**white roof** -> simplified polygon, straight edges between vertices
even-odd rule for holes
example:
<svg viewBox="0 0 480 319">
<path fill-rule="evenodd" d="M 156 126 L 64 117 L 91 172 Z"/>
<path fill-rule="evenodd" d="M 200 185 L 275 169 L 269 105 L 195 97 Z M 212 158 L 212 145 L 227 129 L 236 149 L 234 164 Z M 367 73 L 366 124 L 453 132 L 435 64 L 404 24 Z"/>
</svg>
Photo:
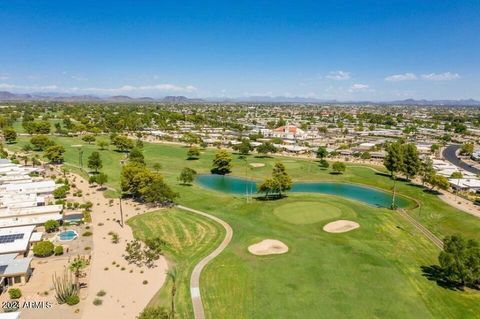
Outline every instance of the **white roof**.
<svg viewBox="0 0 480 319">
<path fill-rule="evenodd" d="M 47 214 L 56 213 L 60 213 L 63 209 L 63 205 L 46 205 L 44 206 L 19 207 L 17 208 L 6 208 L 0 209 L 0 218 L 12 216 L 35 215 Z"/>
<path fill-rule="evenodd" d="M 14 258 L 19 254 L 15 253 L 0 255 L 0 266 L 6 266 L 1 268 L 0 269 L 0 277 L 7 277 L 26 273 L 30 267 L 32 259 L 31 257 L 16 259 Z"/>
<path fill-rule="evenodd" d="M 458 186 L 464 188 L 472 188 L 479 189 L 480 187 L 480 181 L 479 179 L 463 178 L 461 179 L 449 179 L 450 184 Z"/>
<path fill-rule="evenodd" d="M 18 227 L 0 228 L 0 254 L 13 253 L 23 252 L 27 250 L 31 235 L 35 227 L 36 226 L 21 226 L 23 227 Z M 19 237 L 9 238 L 5 236 L 14 236 L 14 235 Z"/>
<path fill-rule="evenodd" d="M 20 319 L 20 312 L 10 312 L 8 313 L 0 313 L 0 319 Z"/>
<path fill-rule="evenodd" d="M 13 184 L 9 184 L 4 186 L 6 191 L 18 191 L 33 190 L 46 188 L 48 189 L 52 188 L 55 189 L 56 185 L 54 181 L 52 180 L 49 180 L 45 181 L 35 182 L 29 183 Z"/>
</svg>

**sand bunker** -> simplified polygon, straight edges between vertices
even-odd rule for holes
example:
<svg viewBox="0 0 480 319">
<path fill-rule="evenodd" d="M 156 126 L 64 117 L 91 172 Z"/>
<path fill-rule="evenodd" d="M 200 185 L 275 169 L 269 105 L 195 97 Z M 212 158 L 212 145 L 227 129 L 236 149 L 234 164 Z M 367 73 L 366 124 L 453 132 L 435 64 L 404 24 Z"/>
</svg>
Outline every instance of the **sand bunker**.
<svg viewBox="0 0 480 319">
<path fill-rule="evenodd" d="M 283 242 L 276 240 L 270 239 L 266 239 L 256 244 L 254 244 L 248 247 L 248 251 L 253 254 L 256 255 L 261 255 L 282 254 L 288 252 L 288 246 L 286 246 Z"/>
<path fill-rule="evenodd" d="M 361 226 L 357 223 L 352 221 L 344 220 L 339 220 L 326 224 L 323 228 L 323 230 L 330 233 L 342 233 L 350 231 L 358 228 Z"/>
<path fill-rule="evenodd" d="M 250 163 L 249 165 L 253 168 L 258 168 L 263 167 L 266 165 L 263 163 Z"/>
</svg>

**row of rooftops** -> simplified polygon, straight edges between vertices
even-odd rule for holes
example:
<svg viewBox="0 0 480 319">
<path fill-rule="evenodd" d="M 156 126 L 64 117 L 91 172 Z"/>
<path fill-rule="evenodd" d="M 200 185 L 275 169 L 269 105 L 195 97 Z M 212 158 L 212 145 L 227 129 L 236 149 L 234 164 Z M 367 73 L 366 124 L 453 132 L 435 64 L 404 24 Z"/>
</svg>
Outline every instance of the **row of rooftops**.
<svg viewBox="0 0 480 319">
<path fill-rule="evenodd" d="M 53 180 L 41 180 L 41 178 L 33 178 L 30 176 L 32 172 L 41 172 L 43 169 L 28 167 L 13 163 L 6 159 L 0 159 L 0 227 L 7 227 L 29 225 L 39 225 L 44 223 L 48 220 L 62 220 L 63 205 L 45 205 L 47 199 L 57 187 Z"/>
</svg>

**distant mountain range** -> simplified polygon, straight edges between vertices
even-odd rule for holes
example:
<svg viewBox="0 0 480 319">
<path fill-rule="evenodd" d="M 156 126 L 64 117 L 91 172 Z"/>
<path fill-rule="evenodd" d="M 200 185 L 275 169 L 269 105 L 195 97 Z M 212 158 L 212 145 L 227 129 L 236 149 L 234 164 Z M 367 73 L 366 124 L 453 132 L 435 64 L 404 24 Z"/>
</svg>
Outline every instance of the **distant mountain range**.
<svg viewBox="0 0 480 319">
<path fill-rule="evenodd" d="M 480 106 L 480 101 L 472 99 L 450 100 L 421 100 L 409 99 L 394 101 L 377 102 L 365 101 L 349 101 L 325 100 L 313 98 L 297 97 L 289 97 L 279 96 L 275 97 L 265 96 L 251 96 L 240 98 L 230 98 L 214 97 L 202 99 L 194 99 L 183 96 L 168 96 L 161 98 L 141 97 L 137 98 L 124 95 L 109 96 L 81 95 L 65 95 L 53 92 L 49 93 L 37 93 L 23 94 L 13 93 L 6 91 L 0 91 L 0 101 L 47 101 L 70 102 L 119 102 L 123 103 L 134 102 L 154 102 L 177 103 L 223 102 L 230 103 L 244 102 L 253 103 L 315 103 L 338 104 L 358 104 L 395 105 L 440 106 Z"/>
<path fill-rule="evenodd" d="M 92 95 L 64 95 L 57 93 L 42 93 L 20 94 L 13 93 L 6 91 L 0 91 L 0 101 L 42 101 L 87 102 L 171 102 L 180 103 L 185 102 L 203 102 L 203 99 L 191 99 L 184 96 L 168 96 L 156 99 L 149 97 L 142 97 L 136 98 L 124 95 L 110 96 L 104 97 Z"/>
</svg>

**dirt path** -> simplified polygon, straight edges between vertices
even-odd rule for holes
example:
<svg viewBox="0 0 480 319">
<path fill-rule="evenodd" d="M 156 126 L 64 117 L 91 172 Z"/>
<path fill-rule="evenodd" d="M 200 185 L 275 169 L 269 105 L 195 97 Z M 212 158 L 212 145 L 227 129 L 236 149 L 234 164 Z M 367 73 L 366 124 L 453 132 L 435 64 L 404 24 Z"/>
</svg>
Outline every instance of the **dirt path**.
<svg viewBox="0 0 480 319">
<path fill-rule="evenodd" d="M 210 219 L 211 219 L 220 224 L 225 228 L 226 232 L 225 238 L 215 250 L 199 262 L 194 268 L 191 275 L 190 284 L 190 290 L 195 319 L 204 319 L 205 317 L 204 310 L 199 287 L 200 283 L 200 276 L 203 269 L 208 263 L 216 257 L 227 247 L 231 240 L 233 235 L 233 231 L 230 225 L 224 221 L 216 217 L 201 211 L 179 205 L 177 207 L 184 210 L 201 215 Z"/>
<path fill-rule="evenodd" d="M 133 239 L 132 229 L 126 224 L 122 227 L 119 222 L 120 203 L 118 199 L 108 199 L 103 196 L 103 192 L 89 185 L 87 181 L 77 174 L 69 173 L 71 179 L 75 179 L 75 184 L 83 193 L 83 200 L 93 202 L 91 226 L 93 230 L 93 242 L 91 270 L 88 286 L 88 295 L 84 301 L 84 310 L 81 317 L 86 319 L 97 318 L 104 318 L 129 319 L 136 318 L 164 283 L 166 279 L 167 263 L 163 256 L 155 263 L 155 267 L 151 268 L 144 267 L 140 268 L 128 264 L 123 257 L 127 242 Z M 158 208 L 151 209 L 130 200 L 122 200 L 123 213 L 125 222 L 130 217 L 151 211 L 158 210 Z M 112 231 L 120 236 L 120 241 L 116 244 L 112 243 Z M 102 305 L 94 305 L 95 298 L 102 300 Z M 97 293 L 102 290 L 107 294 L 98 298 Z"/>
</svg>

